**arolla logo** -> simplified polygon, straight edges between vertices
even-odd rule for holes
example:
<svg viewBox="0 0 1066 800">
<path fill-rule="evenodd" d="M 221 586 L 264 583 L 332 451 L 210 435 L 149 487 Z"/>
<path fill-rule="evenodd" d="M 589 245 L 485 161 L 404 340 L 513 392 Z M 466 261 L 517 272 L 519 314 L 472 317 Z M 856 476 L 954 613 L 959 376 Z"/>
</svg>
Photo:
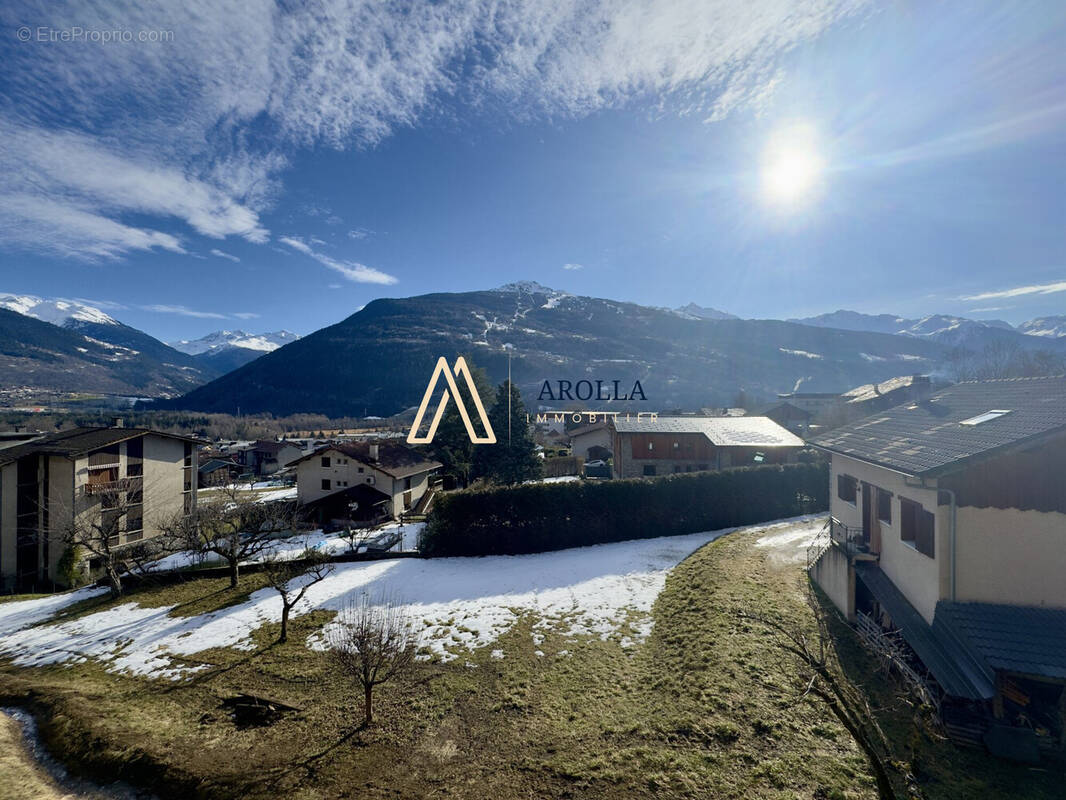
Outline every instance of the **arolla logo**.
<svg viewBox="0 0 1066 800">
<path fill-rule="evenodd" d="M 487 416 L 468 367 L 463 357 L 458 357 L 452 371 L 444 357 L 440 357 L 433 372 L 421 403 L 406 440 L 409 444 L 427 444 L 433 441 L 437 428 L 450 399 L 454 399 L 471 442 L 475 444 L 494 444 L 497 440 Z M 464 379 L 485 431 L 485 436 L 478 436 L 475 432 L 471 419 L 454 378 L 462 376 Z M 417 435 L 422 423 L 427 409 L 441 376 L 445 379 L 447 386 L 436 409 L 427 434 L 421 437 Z"/>
</svg>

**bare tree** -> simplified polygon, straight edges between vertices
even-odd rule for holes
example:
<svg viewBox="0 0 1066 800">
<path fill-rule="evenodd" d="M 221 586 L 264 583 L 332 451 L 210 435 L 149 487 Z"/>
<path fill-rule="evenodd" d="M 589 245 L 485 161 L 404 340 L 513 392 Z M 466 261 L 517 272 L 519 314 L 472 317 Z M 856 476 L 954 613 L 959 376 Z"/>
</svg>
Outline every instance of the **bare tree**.
<svg viewBox="0 0 1066 800">
<path fill-rule="evenodd" d="M 172 542 L 190 551 L 216 555 L 224 560 L 229 568 L 230 588 L 237 588 L 240 563 L 260 554 L 278 534 L 299 530 L 300 522 L 296 506 L 290 503 L 259 503 L 254 496 L 241 493 L 235 485 L 214 491 L 210 500 L 199 503 L 194 513 L 175 517 L 163 526 Z"/>
<path fill-rule="evenodd" d="M 267 584 L 278 592 L 282 601 L 281 629 L 278 641 L 283 644 L 287 641 L 288 623 L 291 609 L 302 600 L 309 589 L 329 576 L 334 571 L 334 564 L 329 561 L 329 557 L 319 550 L 309 547 L 294 559 L 287 559 L 276 553 L 263 560 L 263 570 L 266 577 Z"/>
<path fill-rule="evenodd" d="M 109 484 L 102 484 L 85 490 L 84 499 L 77 498 L 73 508 L 55 507 L 49 510 L 52 517 L 61 520 L 57 526 L 65 546 L 87 553 L 99 562 L 107 578 L 112 596 L 117 597 L 123 593 L 121 574 L 124 568 L 122 555 L 131 548 L 121 546 L 122 534 L 131 529 L 140 529 L 141 490 L 127 491 L 130 487 L 118 480 Z"/>
<path fill-rule="evenodd" d="M 390 597 L 385 597 L 375 603 L 368 594 L 363 594 L 358 600 L 347 605 L 327 632 L 327 640 L 333 660 L 345 674 L 363 689 L 365 725 L 373 722 L 373 691 L 375 687 L 408 670 L 413 666 L 419 640 L 403 605 Z"/>
<path fill-rule="evenodd" d="M 874 715 L 864 694 L 849 681 L 840 665 L 826 614 L 812 588 L 808 585 L 808 603 L 814 615 L 817 627 L 812 631 L 798 625 L 789 625 L 776 618 L 739 612 L 741 618 L 761 624 L 772 634 L 774 644 L 791 657 L 794 668 L 793 680 L 801 697 L 812 695 L 822 700 L 853 737 L 870 761 L 881 800 L 894 800 L 897 796 L 891 775 L 895 764 L 890 745 Z"/>
</svg>

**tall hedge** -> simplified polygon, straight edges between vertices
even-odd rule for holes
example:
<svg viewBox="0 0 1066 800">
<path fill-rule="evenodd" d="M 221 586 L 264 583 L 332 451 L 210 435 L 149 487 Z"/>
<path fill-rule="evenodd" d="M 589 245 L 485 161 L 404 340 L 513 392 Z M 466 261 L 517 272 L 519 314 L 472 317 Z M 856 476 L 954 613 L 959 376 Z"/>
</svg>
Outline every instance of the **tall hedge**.
<svg viewBox="0 0 1066 800">
<path fill-rule="evenodd" d="M 677 474 L 662 478 L 532 484 L 467 490 L 438 495 L 425 529 L 421 547 L 428 556 L 465 556 L 533 553 L 593 544 L 721 529 L 827 510 L 828 506 L 828 466 L 824 463 L 772 465 L 707 472 Z"/>
</svg>

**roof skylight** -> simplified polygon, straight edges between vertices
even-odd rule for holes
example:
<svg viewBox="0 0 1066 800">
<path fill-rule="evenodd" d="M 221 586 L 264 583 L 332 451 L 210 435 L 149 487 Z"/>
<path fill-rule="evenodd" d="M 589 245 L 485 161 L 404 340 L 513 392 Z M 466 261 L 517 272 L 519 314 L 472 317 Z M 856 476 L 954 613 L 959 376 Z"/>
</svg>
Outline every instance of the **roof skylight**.
<svg viewBox="0 0 1066 800">
<path fill-rule="evenodd" d="M 1012 412 L 1008 409 L 994 409 L 962 421 L 959 423 L 963 425 L 975 426 L 1003 416 Z"/>
</svg>

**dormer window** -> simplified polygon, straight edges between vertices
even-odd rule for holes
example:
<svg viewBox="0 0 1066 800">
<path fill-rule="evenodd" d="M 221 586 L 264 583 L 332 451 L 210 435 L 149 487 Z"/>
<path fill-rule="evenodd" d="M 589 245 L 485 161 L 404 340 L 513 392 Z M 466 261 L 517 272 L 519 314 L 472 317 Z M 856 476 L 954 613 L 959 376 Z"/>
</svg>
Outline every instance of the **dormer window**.
<svg viewBox="0 0 1066 800">
<path fill-rule="evenodd" d="M 994 409 L 962 421 L 959 423 L 963 425 L 974 426 L 996 419 L 1012 412 L 1008 409 Z"/>
</svg>

